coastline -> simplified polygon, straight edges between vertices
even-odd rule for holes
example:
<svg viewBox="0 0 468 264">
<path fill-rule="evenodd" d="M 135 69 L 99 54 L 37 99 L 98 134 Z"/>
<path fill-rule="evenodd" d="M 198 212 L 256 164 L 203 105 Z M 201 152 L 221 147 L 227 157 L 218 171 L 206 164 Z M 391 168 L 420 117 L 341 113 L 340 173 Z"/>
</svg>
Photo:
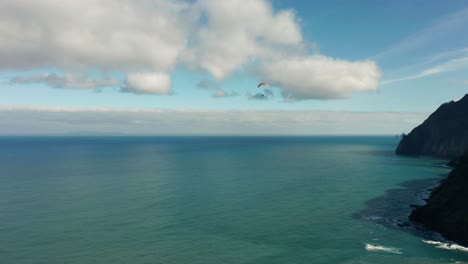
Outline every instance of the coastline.
<svg viewBox="0 0 468 264">
<path fill-rule="evenodd" d="M 453 169 L 444 177 L 443 182 L 431 192 L 425 205 L 415 207 L 409 216 L 414 225 L 422 229 L 438 231 L 444 237 L 463 245 L 468 245 L 468 215 L 466 210 L 468 186 L 468 118 L 468 94 L 465 94 L 460 100 L 444 103 L 421 124 L 413 129 L 408 135 L 403 135 L 395 151 L 397 155 L 421 157 L 425 156 L 442 158 L 451 160 L 442 166 Z"/>
<path fill-rule="evenodd" d="M 410 215 L 417 209 L 427 204 L 431 195 L 445 180 L 448 176 L 449 173 L 440 175 L 440 177 L 405 181 L 398 184 L 401 188 L 397 188 L 386 190 L 384 194 L 366 201 L 367 208 L 358 212 L 353 214 L 353 218 L 378 224 L 390 228 L 405 232 L 411 233 L 421 238 L 424 243 L 433 245 L 442 249 L 468 251 L 468 249 L 463 245 L 451 240 L 445 238 L 442 234 L 427 227 L 421 223 L 416 222 L 410 219 Z M 454 168 L 446 163 L 435 165 L 445 168 Z"/>
<path fill-rule="evenodd" d="M 468 156 L 466 155 L 457 159 L 457 161 L 451 163 L 456 165 L 444 179 L 441 185 L 438 186 L 431 194 L 426 205 L 417 208 L 410 214 L 410 220 L 420 224 L 427 229 L 434 230 L 442 234 L 444 238 L 455 242 L 464 246 L 468 246 L 468 233 L 467 226 L 468 216 L 466 213 L 466 206 L 468 199 L 466 195 L 468 184 Z"/>
<path fill-rule="evenodd" d="M 358 212 L 353 214 L 353 218 L 376 223 L 386 227 L 409 231 L 421 232 L 422 230 L 415 225 L 410 221 L 409 216 L 413 210 L 417 207 L 423 206 L 426 203 L 431 191 L 435 189 L 440 183 L 442 179 L 440 178 L 430 178 L 426 179 L 421 179 L 405 181 L 398 184 L 401 188 L 387 189 L 383 195 L 370 199 L 365 202 L 367 208 Z"/>
</svg>

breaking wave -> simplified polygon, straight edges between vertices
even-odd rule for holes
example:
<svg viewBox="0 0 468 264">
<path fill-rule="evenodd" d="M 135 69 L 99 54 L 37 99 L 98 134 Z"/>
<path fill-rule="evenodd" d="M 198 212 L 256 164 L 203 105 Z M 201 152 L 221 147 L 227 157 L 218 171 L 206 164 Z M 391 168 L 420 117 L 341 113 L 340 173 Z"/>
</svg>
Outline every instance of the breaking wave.
<svg viewBox="0 0 468 264">
<path fill-rule="evenodd" d="M 454 243 L 446 243 L 437 241 L 427 240 L 423 240 L 424 243 L 434 245 L 438 248 L 452 250 L 458 250 L 468 252 L 468 248 L 466 247 L 464 247 Z"/>
<path fill-rule="evenodd" d="M 365 248 L 366 250 L 371 251 L 377 251 L 390 253 L 397 254 L 402 254 L 402 252 L 400 250 L 400 249 L 392 247 L 387 247 L 379 245 L 367 244 L 366 243 Z"/>
</svg>

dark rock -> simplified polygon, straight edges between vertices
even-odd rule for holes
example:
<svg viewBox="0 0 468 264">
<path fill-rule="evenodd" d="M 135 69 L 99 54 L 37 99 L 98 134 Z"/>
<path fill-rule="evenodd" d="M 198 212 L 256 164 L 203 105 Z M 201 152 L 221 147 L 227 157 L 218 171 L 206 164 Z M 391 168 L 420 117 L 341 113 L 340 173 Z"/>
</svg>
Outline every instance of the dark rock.
<svg viewBox="0 0 468 264">
<path fill-rule="evenodd" d="M 411 213 L 410 218 L 413 221 L 418 222 L 431 229 L 440 233 L 446 238 L 457 242 L 464 245 L 468 245 L 468 154 L 460 158 L 457 166 L 448 176 L 446 180 L 441 183 L 432 193 L 426 205 L 417 208 Z"/>
<path fill-rule="evenodd" d="M 439 186 L 433 190 L 428 199 L 423 198 L 427 203 L 422 206 L 411 205 L 414 209 L 410 216 L 417 229 L 423 230 L 428 229 L 438 232 L 448 239 L 464 245 L 468 245 L 468 94 L 456 102 L 452 101 L 442 105 L 420 125 L 414 129 L 407 135 L 403 135 L 401 140 L 396 150 L 396 154 L 403 155 L 430 156 L 451 159 L 446 165 L 454 168 L 445 180 L 441 181 Z"/>
<path fill-rule="evenodd" d="M 460 157 L 468 148 L 468 93 L 460 100 L 456 102 L 452 101 L 442 105 L 419 126 L 414 129 L 407 135 L 402 135 L 402 138 L 396 150 L 396 154 L 403 155 L 430 156 L 434 157 L 451 158 Z"/>
<path fill-rule="evenodd" d="M 399 223 L 398 226 L 403 228 L 404 227 L 412 227 L 410 223 L 406 222 L 402 222 L 404 223 Z"/>
<path fill-rule="evenodd" d="M 453 168 L 457 166 L 460 162 L 460 157 L 458 157 L 451 160 L 451 161 L 446 164 L 446 166 L 452 167 Z"/>
</svg>

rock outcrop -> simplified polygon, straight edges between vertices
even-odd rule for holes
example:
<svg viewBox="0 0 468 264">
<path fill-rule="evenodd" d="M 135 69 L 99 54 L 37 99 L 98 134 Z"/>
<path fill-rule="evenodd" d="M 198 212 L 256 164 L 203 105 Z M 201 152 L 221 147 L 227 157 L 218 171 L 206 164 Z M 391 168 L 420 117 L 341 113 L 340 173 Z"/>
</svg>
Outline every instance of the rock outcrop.
<svg viewBox="0 0 468 264">
<path fill-rule="evenodd" d="M 396 154 L 403 155 L 410 155 L 438 157 L 452 159 L 449 164 L 454 167 L 453 171 L 447 177 L 431 194 L 426 205 L 417 208 L 410 214 L 410 219 L 415 222 L 422 223 L 425 227 L 438 232 L 448 239 L 464 245 L 468 245 L 468 93 L 460 100 L 456 102 L 452 101 L 442 105 L 421 124 L 408 134 L 403 136 L 396 150 Z"/>
<path fill-rule="evenodd" d="M 407 135 L 403 135 L 402 139 L 399 144 L 396 150 L 396 154 L 403 155 L 428 156 L 453 159 L 461 156 L 468 148 L 468 93 L 460 100 L 455 102 L 453 101 L 443 104 L 420 125 L 414 129 Z"/>
<path fill-rule="evenodd" d="M 410 216 L 411 220 L 421 223 L 428 228 L 438 232 L 448 239 L 464 245 L 468 245 L 468 155 L 465 155 L 458 159 L 456 167 L 440 185 L 432 192 L 427 204 L 414 210 Z"/>
</svg>

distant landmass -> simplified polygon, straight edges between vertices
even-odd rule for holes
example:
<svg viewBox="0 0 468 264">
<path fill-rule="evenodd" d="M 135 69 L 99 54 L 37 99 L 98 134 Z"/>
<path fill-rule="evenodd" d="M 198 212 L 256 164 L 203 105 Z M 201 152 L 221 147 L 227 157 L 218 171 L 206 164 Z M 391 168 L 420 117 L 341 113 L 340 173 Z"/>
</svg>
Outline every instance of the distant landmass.
<svg viewBox="0 0 468 264">
<path fill-rule="evenodd" d="M 464 245 L 468 245 L 468 93 L 460 100 L 456 102 L 452 101 L 442 105 L 419 126 L 414 129 L 410 134 L 403 136 L 396 150 L 396 154 L 439 157 L 452 159 L 450 165 L 456 167 L 448 176 L 431 194 L 426 205 L 417 208 L 410 214 L 410 220 L 421 223 L 428 228 L 438 232 L 448 239 Z"/>
<path fill-rule="evenodd" d="M 399 144 L 396 150 L 396 154 L 403 155 L 428 156 L 453 159 L 462 156 L 468 148 L 468 93 L 460 100 L 455 102 L 453 101 L 443 104 L 420 125 L 414 129 L 407 135 L 403 135 L 402 139 Z"/>
</svg>

